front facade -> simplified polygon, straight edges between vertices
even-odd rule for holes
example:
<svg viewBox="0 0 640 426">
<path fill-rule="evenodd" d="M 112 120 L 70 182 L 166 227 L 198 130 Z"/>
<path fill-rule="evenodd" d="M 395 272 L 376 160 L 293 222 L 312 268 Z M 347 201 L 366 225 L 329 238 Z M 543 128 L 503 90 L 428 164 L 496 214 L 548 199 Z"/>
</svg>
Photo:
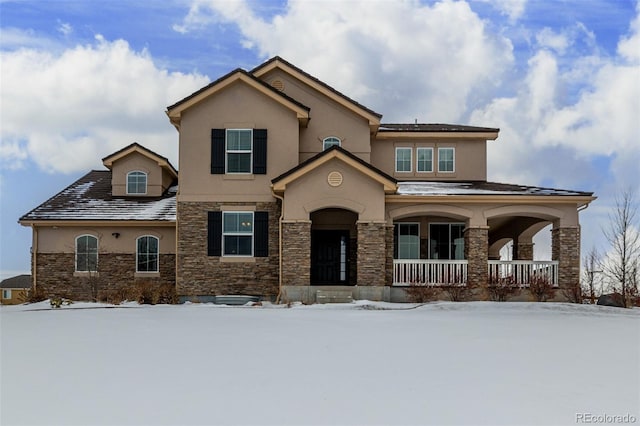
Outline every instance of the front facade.
<svg viewBox="0 0 640 426">
<path fill-rule="evenodd" d="M 28 292 L 31 286 L 31 276 L 24 274 L 5 279 L 0 282 L 0 305 L 11 305 L 23 303 L 28 299 Z"/>
<path fill-rule="evenodd" d="M 526 290 L 531 279 L 542 277 L 561 290 L 579 282 L 580 237 L 578 212 L 595 199 L 591 193 L 487 182 L 487 142 L 498 138 L 499 129 L 441 124 L 381 124 L 382 116 L 340 93 L 277 56 L 249 72 L 237 69 L 168 108 L 167 115 L 179 133 L 179 176 L 166 159 L 136 144 L 103 159 L 110 172 L 92 172 L 51 200 L 21 218 L 21 223 L 34 227 L 33 282 L 56 291 L 67 287 L 72 294 L 83 292 L 99 276 L 101 289 L 129 285 L 133 280 L 150 279 L 172 285 L 183 299 L 211 300 L 220 295 L 253 295 L 268 299 L 315 301 L 338 295 L 375 300 L 403 300 L 406 286 L 467 287 L 474 299 L 486 299 L 486 286 L 507 276 Z M 532 236 L 552 224 L 552 262 L 534 261 Z M 139 271 L 141 238 L 152 248 L 153 272 Z M 128 189 L 151 181 L 155 169 L 156 193 L 129 193 Z M 500 260 L 501 249 L 511 241 L 513 260 Z M 96 197 L 103 203 L 93 217 L 85 211 Z M 102 173 L 103 193 L 91 193 L 99 177 Z M 165 205 L 164 215 L 153 217 L 150 211 L 162 210 L 157 204 Z M 135 204 L 144 214 L 123 211 Z M 116 268 L 111 259 L 122 260 Z"/>
</svg>

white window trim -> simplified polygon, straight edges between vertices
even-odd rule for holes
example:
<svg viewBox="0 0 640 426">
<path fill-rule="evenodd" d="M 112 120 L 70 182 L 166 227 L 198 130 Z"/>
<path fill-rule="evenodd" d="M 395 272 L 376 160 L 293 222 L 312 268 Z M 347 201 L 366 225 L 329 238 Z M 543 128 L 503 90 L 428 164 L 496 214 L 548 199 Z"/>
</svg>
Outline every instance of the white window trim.
<svg viewBox="0 0 640 426">
<path fill-rule="evenodd" d="M 156 274 L 159 272 L 160 262 L 160 238 L 154 235 L 146 234 L 147 235 L 142 235 L 136 238 L 135 243 L 136 247 L 135 252 L 136 250 L 136 256 L 135 260 L 136 264 L 136 274 Z M 145 237 L 149 237 L 153 238 L 157 240 L 157 256 L 156 271 L 139 271 L 138 268 L 139 261 L 138 256 L 139 256 L 138 247 L 138 241 Z"/>
<path fill-rule="evenodd" d="M 222 236 L 221 234 L 222 246 L 221 257 L 234 258 L 254 258 L 254 250 L 255 216 L 254 211 L 223 211 L 222 214 Z M 229 214 L 250 214 L 251 214 L 252 227 L 251 236 L 251 254 L 236 254 L 238 255 L 230 254 L 225 254 L 225 236 L 248 236 L 248 233 L 230 232 L 225 232 L 225 216 Z"/>
<path fill-rule="evenodd" d="M 431 255 L 432 250 L 431 243 L 432 240 L 431 235 L 431 225 L 449 225 L 449 239 L 451 239 L 451 225 L 462 225 L 463 231 L 462 238 L 464 238 L 464 229 L 466 225 L 464 222 L 429 222 L 427 226 L 428 228 L 428 233 L 427 238 L 428 246 L 427 251 L 428 249 L 427 258 L 432 260 Z M 449 260 L 455 260 L 454 258 Z M 451 253 L 449 255 L 451 258 Z M 464 259 L 464 252 L 463 257 Z"/>
<path fill-rule="evenodd" d="M 98 271 L 99 259 L 99 240 L 97 236 L 90 234 L 83 234 L 79 235 L 75 238 L 74 245 L 74 272 L 79 273 L 95 273 Z M 83 237 L 91 237 L 96 239 L 96 264 L 95 271 L 85 270 L 77 270 L 78 264 L 78 240 Z"/>
<path fill-rule="evenodd" d="M 420 222 L 396 222 L 394 223 L 398 225 L 398 229 L 399 229 L 400 225 L 417 225 L 418 229 L 418 235 L 417 233 L 418 241 L 418 249 L 417 258 L 401 258 L 399 255 L 400 255 L 400 251 L 399 240 L 398 242 L 398 259 L 409 259 L 407 260 L 416 259 L 414 260 L 420 259 L 421 252 L 420 233 Z M 400 233 L 398 230 L 398 232 L 398 238 Z"/>
<path fill-rule="evenodd" d="M 438 150 L 438 172 L 441 173 L 455 173 L 456 167 L 455 168 L 456 163 L 455 159 L 456 157 L 455 148 L 453 147 L 439 147 Z M 440 170 L 440 154 L 441 150 L 451 150 L 453 154 L 452 159 L 453 167 L 451 171 Z"/>
<path fill-rule="evenodd" d="M 417 147 L 416 150 L 416 172 L 419 173 L 433 173 L 434 171 L 434 151 L 433 147 Z M 431 151 L 431 170 L 420 170 L 419 165 L 420 164 L 419 159 L 420 155 L 420 151 Z"/>
<path fill-rule="evenodd" d="M 253 174 L 253 129 L 230 128 L 225 130 L 225 173 L 232 175 L 248 175 Z M 228 150 L 228 135 L 229 131 L 250 131 L 251 148 L 248 150 Z M 229 152 L 238 154 L 249 153 L 250 155 L 249 172 L 230 172 L 228 169 L 228 156 Z"/>
<path fill-rule="evenodd" d="M 395 149 L 394 168 L 396 173 L 410 173 L 412 172 L 413 152 L 413 148 L 411 147 L 396 147 Z M 409 162 L 409 170 L 407 171 L 399 171 L 398 168 L 398 151 L 401 150 L 409 150 L 410 155 Z"/>
<path fill-rule="evenodd" d="M 148 173 L 145 172 L 141 170 L 132 170 L 127 173 L 126 180 L 126 194 L 129 195 L 146 195 L 148 192 Z M 129 192 L 129 177 L 134 173 L 142 173 L 145 177 L 145 183 L 144 192 Z"/>
<path fill-rule="evenodd" d="M 11 289 L 2 289 L 2 299 L 8 300 L 12 298 L 12 293 Z"/>
<path fill-rule="evenodd" d="M 340 146 L 341 148 L 341 139 L 335 136 L 330 136 L 323 139 L 323 151 L 331 147 L 332 146 L 336 145 L 334 142 L 332 145 L 328 147 L 326 145 L 329 140 L 331 140 L 331 142 L 333 142 L 336 140 L 338 141 L 337 146 Z"/>
</svg>

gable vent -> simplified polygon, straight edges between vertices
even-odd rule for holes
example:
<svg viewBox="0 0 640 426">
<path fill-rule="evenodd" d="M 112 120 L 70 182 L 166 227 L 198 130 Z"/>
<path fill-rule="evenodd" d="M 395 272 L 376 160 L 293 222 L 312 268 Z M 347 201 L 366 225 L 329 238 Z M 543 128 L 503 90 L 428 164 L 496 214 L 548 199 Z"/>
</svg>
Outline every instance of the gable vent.
<svg viewBox="0 0 640 426">
<path fill-rule="evenodd" d="M 336 171 L 330 172 L 327 178 L 328 184 L 333 187 L 336 187 L 341 185 L 343 181 L 343 177 L 341 173 Z"/>
<path fill-rule="evenodd" d="M 284 87 L 284 83 L 280 80 L 274 80 L 271 82 L 271 86 L 277 90 L 279 91 L 283 91 L 285 86 Z"/>
</svg>

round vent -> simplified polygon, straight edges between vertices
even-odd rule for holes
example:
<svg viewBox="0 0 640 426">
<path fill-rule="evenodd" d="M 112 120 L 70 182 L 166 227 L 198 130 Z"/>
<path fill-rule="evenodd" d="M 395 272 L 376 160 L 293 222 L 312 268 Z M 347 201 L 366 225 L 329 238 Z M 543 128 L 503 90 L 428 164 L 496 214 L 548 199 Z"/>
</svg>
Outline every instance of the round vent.
<svg viewBox="0 0 640 426">
<path fill-rule="evenodd" d="M 271 86 L 277 90 L 279 91 L 283 91 L 284 89 L 284 83 L 280 80 L 274 80 L 271 82 Z"/>
<path fill-rule="evenodd" d="M 343 177 L 341 173 L 336 171 L 330 172 L 327 178 L 328 184 L 333 187 L 336 187 L 341 185 L 343 181 Z"/>
</svg>

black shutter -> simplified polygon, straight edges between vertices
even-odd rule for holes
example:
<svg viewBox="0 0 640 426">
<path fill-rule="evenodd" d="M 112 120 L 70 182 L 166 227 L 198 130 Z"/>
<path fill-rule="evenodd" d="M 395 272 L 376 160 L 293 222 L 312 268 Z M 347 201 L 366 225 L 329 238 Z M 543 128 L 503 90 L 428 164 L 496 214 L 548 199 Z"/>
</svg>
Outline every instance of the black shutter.
<svg viewBox="0 0 640 426">
<path fill-rule="evenodd" d="M 209 211 L 208 214 L 208 248 L 207 250 L 208 256 L 221 256 L 222 248 L 222 211 Z"/>
<path fill-rule="evenodd" d="M 211 134 L 211 174 L 225 174 L 225 129 L 212 129 Z"/>
<path fill-rule="evenodd" d="M 269 229 L 268 212 L 262 212 L 258 211 L 254 213 L 254 257 L 268 257 L 268 249 Z"/>
<path fill-rule="evenodd" d="M 266 174 L 267 164 L 267 129 L 253 129 L 253 174 Z"/>
</svg>

